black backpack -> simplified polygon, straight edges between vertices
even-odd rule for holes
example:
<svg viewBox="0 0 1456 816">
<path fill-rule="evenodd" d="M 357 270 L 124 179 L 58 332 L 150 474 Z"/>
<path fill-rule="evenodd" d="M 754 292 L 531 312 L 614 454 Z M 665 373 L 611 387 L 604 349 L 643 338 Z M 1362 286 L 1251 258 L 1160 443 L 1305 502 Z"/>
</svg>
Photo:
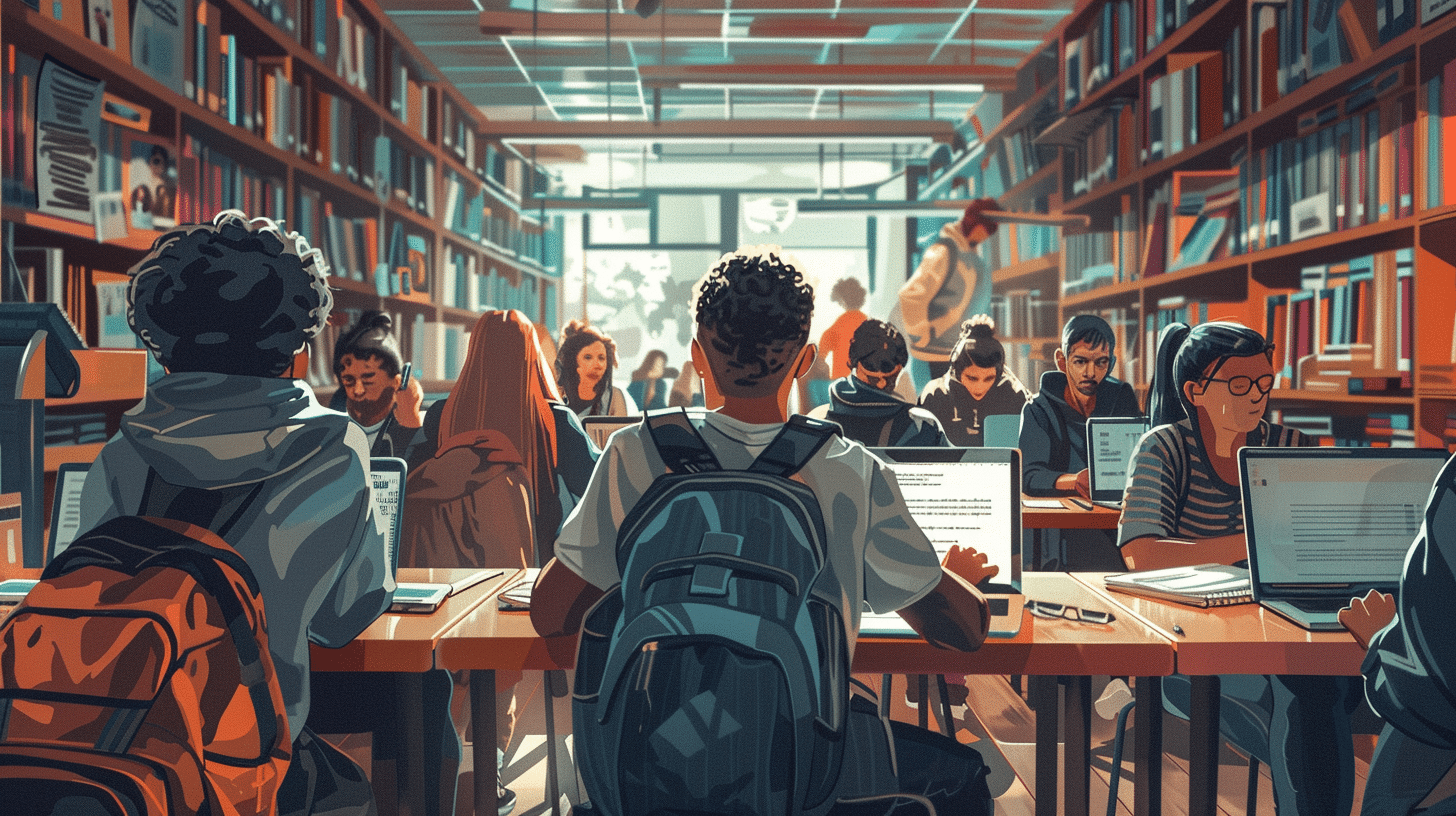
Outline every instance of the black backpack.
<svg viewBox="0 0 1456 816">
<path fill-rule="evenodd" d="M 625 519 L 617 539 L 617 560 L 622 581 L 588 612 L 579 646 L 573 714 L 580 769 L 595 810 L 613 816 L 659 813 L 724 814 L 824 814 L 833 806 L 844 752 L 849 663 L 840 599 L 816 595 L 816 582 L 827 561 L 824 521 L 814 492 L 793 477 L 838 430 L 835 424 L 795 415 L 747 470 L 724 470 L 681 408 L 649 412 L 644 422 L 669 472 L 658 477 Z"/>
</svg>

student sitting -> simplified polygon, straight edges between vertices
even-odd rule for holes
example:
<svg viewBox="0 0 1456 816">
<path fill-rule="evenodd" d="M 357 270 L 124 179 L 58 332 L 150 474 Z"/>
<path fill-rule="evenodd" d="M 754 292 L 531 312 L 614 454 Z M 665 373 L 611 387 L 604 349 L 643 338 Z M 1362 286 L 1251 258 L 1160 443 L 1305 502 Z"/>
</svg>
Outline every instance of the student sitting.
<svg viewBox="0 0 1456 816">
<path fill-rule="evenodd" d="M 361 768 L 306 727 L 310 709 L 309 641 L 336 648 L 349 642 L 390 605 L 394 584 L 382 528 L 371 507 L 366 437 L 358 423 L 319 404 L 311 388 L 292 374 L 294 358 L 324 326 L 332 303 L 325 260 L 304 238 L 268 220 L 228 209 L 208 224 L 188 226 L 163 235 L 133 270 L 127 308 L 131 326 L 168 373 L 148 385 L 144 401 L 124 415 L 119 433 L 105 445 L 88 474 L 80 503 L 80 529 L 90 529 L 116 516 L 137 513 L 154 478 L 176 487 L 215 490 L 252 483 L 258 492 L 226 537 L 258 578 L 266 612 L 270 646 L 293 740 L 292 760 L 278 793 L 280 814 L 363 813 L 374 807 L 372 790 Z"/>
<path fill-rule="evenodd" d="M 1456 593 L 1456 465 L 1449 461 L 1438 476 L 1424 515 L 1424 528 L 1406 556 L 1398 597 L 1372 590 L 1340 612 L 1340 621 L 1368 651 L 1363 667 L 1366 700 L 1385 721 L 1367 775 L 1361 810 L 1362 816 L 1405 816 L 1414 810 L 1456 763 L 1456 631 L 1449 625 L 1451 601 Z M 1420 812 L 1434 816 L 1456 814 L 1456 797 L 1447 797 Z"/>
<path fill-rule="evenodd" d="M 418 463 L 423 441 L 420 407 L 423 397 L 423 389 L 418 377 L 413 377 L 408 385 L 401 390 L 402 356 L 393 334 L 393 320 L 387 313 L 366 310 L 358 323 L 341 333 L 334 350 L 333 370 L 340 387 L 330 402 L 330 407 L 345 411 L 364 428 L 369 443 L 371 456 L 392 456 L 402 458 L 413 465 Z"/>
<path fill-rule="evenodd" d="M 904 400 L 894 392 L 894 386 L 909 359 L 904 339 L 900 332 L 887 322 L 866 318 L 854 332 L 848 350 L 849 375 L 833 382 L 829 391 L 829 403 L 809 412 L 809 416 L 825 418 L 840 424 L 846 437 L 870 447 L 942 447 L 950 445 L 935 415 Z"/>
<path fill-rule="evenodd" d="M 1247 559 L 1237 454 L 1243 446 L 1304 446 L 1311 442 L 1299 432 L 1263 420 L 1274 381 L 1270 346 L 1258 332 L 1233 322 L 1212 322 L 1192 328 L 1176 322 L 1160 336 L 1150 398 L 1154 427 L 1140 442 L 1134 456 L 1117 537 L 1129 568 L 1146 569 L 1211 563 L 1233 564 Z M 1234 675 L 1221 677 L 1220 730 L 1239 749 L 1270 766 L 1277 810 L 1284 816 L 1349 813 L 1353 800 L 1354 764 L 1349 714 L 1357 700 L 1350 678 L 1322 676 L 1266 676 Z M 1185 719 L 1190 709 L 1190 685 L 1184 675 L 1174 675 L 1163 682 L 1165 705 Z"/>
<path fill-rule="evenodd" d="M 995 573 L 978 553 L 953 548 L 942 568 L 929 542 L 910 516 L 891 472 L 857 443 L 833 435 L 793 475 L 818 499 L 828 556 L 815 595 L 843 600 L 840 613 L 847 652 L 852 656 L 862 609 L 896 610 L 934 645 L 968 651 L 979 647 L 988 629 L 987 605 L 974 583 Z M 774 248 L 725 256 L 699 285 L 692 355 L 711 405 L 722 404 L 721 410 L 688 415 L 715 459 L 726 469 L 744 469 L 778 436 L 789 419 L 788 398 L 795 379 L 807 373 L 816 351 L 807 341 L 813 306 L 812 289 Z M 557 559 L 546 567 L 533 591 L 532 622 L 554 651 L 579 630 L 589 608 L 622 581 L 616 539 L 629 513 L 667 470 L 647 428 L 635 424 L 614 434 L 580 504 L 564 526 L 556 545 Z M 898 763 L 898 790 L 926 794 L 943 814 L 989 814 L 991 804 L 978 754 L 954 741 L 904 723 L 892 723 Z M 894 792 L 856 788 L 874 776 L 856 742 L 850 742 L 839 796 Z M 624 768 L 642 757 L 613 757 Z M 864 714 L 857 704 L 851 704 L 851 717 Z"/>
<path fill-rule="evenodd" d="M 580 417 L 595 416 L 627 416 L 639 413 L 639 409 L 632 397 L 613 384 L 613 372 L 618 363 L 615 343 L 608 335 L 580 321 L 572 320 L 563 330 L 563 337 L 555 359 L 556 380 L 562 396 L 569 407 Z"/>
<path fill-rule="evenodd" d="M 963 447 L 984 447 L 983 419 L 992 415 L 1020 415 L 1031 398 L 1015 375 L 1006 369 L 1004 348 L 996 338 L 994 321 L 988 315 L 978 315 L 962 324 L 960 338 L 952 352 L 950 368 L 944 375 L 929 382 L 920 395 L 919 405 L 936 416 L 952 445 Z"/>
</svg>

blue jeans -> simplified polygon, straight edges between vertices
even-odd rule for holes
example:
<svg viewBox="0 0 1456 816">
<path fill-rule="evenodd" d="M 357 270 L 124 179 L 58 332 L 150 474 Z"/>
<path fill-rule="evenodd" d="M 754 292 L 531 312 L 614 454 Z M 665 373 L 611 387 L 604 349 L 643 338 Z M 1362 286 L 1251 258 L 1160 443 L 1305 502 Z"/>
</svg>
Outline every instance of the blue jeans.
<svg viewBox="0 0 1456 816">
<path fill-rule="evenodd" d="M 1349 716 L 1359 699 L 1357 678 L 1318 676 L 1295 676 L 1221 675 L 1220 734 L 1241 751 L 1268 765 L 1273 781 L 1276 810 L 1282 816 L 1320 816 L 1349 813 L 1354 799 L 1354 756 Z M 1190 716 L 1191 685 L 1186 675 L 1174 675 L 1163 679 L 1164 706 L 1169 712 L 1186 719 Z"/>
</svg>

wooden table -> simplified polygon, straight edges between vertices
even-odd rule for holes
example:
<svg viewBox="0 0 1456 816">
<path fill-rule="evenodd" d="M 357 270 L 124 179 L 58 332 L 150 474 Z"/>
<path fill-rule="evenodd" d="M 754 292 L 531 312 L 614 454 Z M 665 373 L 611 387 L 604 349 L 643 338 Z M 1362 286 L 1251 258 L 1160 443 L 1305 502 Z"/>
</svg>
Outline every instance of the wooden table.
<svg viewBox="0 0 1456 816">
<path fill-rule="evenodd" d="M 310 643 L 311 669 L 316 672 L 387 672 L 397 676 L 397 716 L 389 718 L 395 728 L 401 733 L 389 733 L 383 738 L 399 740 L 405 762 L 404 772 L 397 775 L 398 791 L 375 789 L 382 811 L 387 813 L 387 805 L 392 802 L 400 814 L 410 813 L 421 816 L 426 789 L 423 762 L 423 731 L 419 713 L 423 707 L 422 673 L 437 667 L 436 647 L 445 633 L 494 596 L 496 592 L 522 571 L 507 567 L 493 577 L 450 596 L 433 613 L 385 613 L 345 646 L 333 650 Z M 480 569 L 433 569 L 401 568 L 397 577 L 401 582 L 432 582 L 447 583 L 464 580 Z M 328 705 L 330 701 L 314 699 L 312 706 Z M 495 775 L 493 767 L 489 776 L 493 793 Z"/>
<path fill-rule="evenodd" d="M 1100 529 L 1111 530 L 1117 528 L 1121 511 L 1096 505 L 1090 510 L 1078 507 L 1072 503 L 1069 497 L 1034 497 L 1023 494 L 1021 511 L 1023 528 L 1036 530 L 1049 529 Z M 1026 506 L 1025 501 L 1057 500 L 1062 506 L 1056 509 L 1041 509 Z"/>
<path fill-rule="evenodd" d="M 1037 814 L 1089 813 L 1091 675 L 1168 676 L 1174 669 L 1173 650 L 1168 638 L 1132 615 L 1122 615 L 1110 625 L 1096 626 L 1069 620 L 1047 620 L 1024 613 L 1023 626 L 1016 638 L 989 640 L 974 654 L 937 649 L 918 638 L 865 637 L 858 640 L 853 667 L 854 672 L 909 674 L 1027 674 L 1044 678 L 1032 692 L 1037 713 L 1036 804 Z M 554 663 L 524 612 L 500 612 L 493 603 L 475 608 L 441 639 L 435 653 L 438 667 L 471 670 L 472 715 L 476 735 L 495 733 L 495 671 L 567 668 Z M 1028 597 L 1108 610 L 1108 601 L 1070 576 L 1058 573 L 1026 574 L 1022 586 Z M 475 752 L 476 813 L 491 814 L 495 797 L 493 757 Z M 1062 706 L 1066 720 L 1065 808 L 1058 808 L 1057 745 L 1058 721 L 1057 686 L 1059 676 L 1067 686 Z M 1141 740 L 1147 735 L 1135 734 L 1135 760 L 1138 768 L 1160 767 L 1162 753 L 1148 755 Z M 1138 796 L 1157 798 L 1157 774 L 1137 774 Z"/>
<path fill-rule="evenodd" d="M 1317 632 L 1304 629 L 1272 611 L 1253 603 L 1206 609 L 1107 590 L 1103 583 L 1103 573 L 1074 573 L 1077 579 L 1110 603 L 1147 624 L 1173 644 L 1177 672 L 1189 676 L 1192 690 L 1190 717 L 1189 798 L 1190 816 L 1214 816 L 1217 812 L 1220 685 L 1219 674 L 1281 675 L 1286 674 L 1358 676 L 1365 652 L 1347 632 Z M 1141 710 L 1161 710 L 1162 704 L 1159 682 L 1154 679 L 1147 694 L 1138 693 L 1138 705 Z M 1136 722 L 1161 721 L 1161 717 L 1138 717 Z"/>
</svg>

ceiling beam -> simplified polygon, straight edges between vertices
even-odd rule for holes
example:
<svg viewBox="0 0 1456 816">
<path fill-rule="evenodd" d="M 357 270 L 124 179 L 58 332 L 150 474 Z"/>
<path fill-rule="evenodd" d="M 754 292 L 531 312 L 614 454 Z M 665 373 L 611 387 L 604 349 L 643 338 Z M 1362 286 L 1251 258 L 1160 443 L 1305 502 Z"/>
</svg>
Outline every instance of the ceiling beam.
<svg viewBox="0 0 1456 816">
<path fill-rule="evenodd" d="M 827 65 L 811 64 L 728 64 L 724 65 L 678 65 L 666 66 L 642 65 L 637 68 L 644 88 L 673 88 L 688 85 L 757 85 L 772 86 L 793 85 L 864 86 L 881 85 L 950 86 L 983 85 L 986 92 L 1005 92 L 1015 88 L 1015 68 L 985 65 L 886 65 L 864 64 Z"/>
<path fill-rule="evenodd" d="M 582 37 L 601 39 L 606 35 L 604 14 L 573 13 L 569 14 L 540 13 L 537 17 L 537 26 L 533 29 L 531 11 L 481 11 L 478 16 L 480 32 L 487 36 L 528 36 L 535 34 L 541 37 Z M 612 14 L 611 33 L 614 39 L 656 40 L 665 34 L 667 38 L 686 37 L 718 37 L 722 35 L 722 20 L 716 16 L 694 15 L 667 15 L 665 20 L 656 16 L 644 19 L 634 14 Z"/>
<path fill-rule="evenodd" d="M 668 142 L 720 140 L 741 141 L 800 141 L 835 143 L 878 142 L 952 142 L 956 130 L 950 122 L 938 120 L 839 120 L 741 119 L 737 120 L 677 120 L 661 122 L 637 121 L 486 121 L 481 131 L 484 137 L 519 144 L 574 143 L 601 140 L 642 142 Z"/>
</svg>

